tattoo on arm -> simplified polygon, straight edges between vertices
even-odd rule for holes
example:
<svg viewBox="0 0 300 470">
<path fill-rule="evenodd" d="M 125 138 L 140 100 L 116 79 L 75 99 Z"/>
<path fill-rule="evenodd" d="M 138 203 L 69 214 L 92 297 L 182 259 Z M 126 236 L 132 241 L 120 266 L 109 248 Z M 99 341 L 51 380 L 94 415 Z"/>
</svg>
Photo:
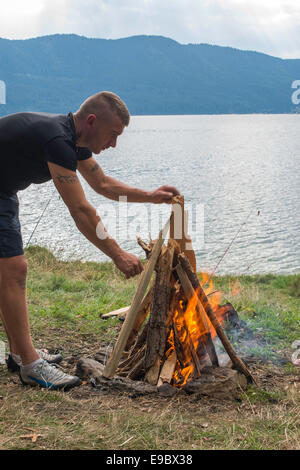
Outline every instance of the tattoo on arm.
<svg viewBox="0 0 300 470">
<path fill-rule="evenodd" d="M 55 177 L 57 179 L 59 183 L 65 183 L 72 184 L 77 182 L 78 181 L 78 177 L 76 176 L 69 176 L 63 175 L 59 175 Z"/>
<path fill-rule="evenodd" d="M 90 173 L 92 173 L 98 170 L 99 168 L 99 166 L 96 162 L 95 166 L 92 167 L 90 171 L 92 172 Z"/>
</svg>

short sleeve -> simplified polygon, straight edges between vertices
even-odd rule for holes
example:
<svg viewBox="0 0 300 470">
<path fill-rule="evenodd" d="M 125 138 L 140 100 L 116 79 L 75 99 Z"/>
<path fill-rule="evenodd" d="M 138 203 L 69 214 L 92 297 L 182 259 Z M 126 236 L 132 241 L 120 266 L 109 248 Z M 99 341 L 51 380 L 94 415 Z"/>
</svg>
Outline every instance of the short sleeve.
<svg viewBox="0 0 300 470">
<path fill-rule="evenodd" d="M 71 142 L 69 142 L 62 137 L 56 137 L 45 144 L 44 150 L 45 152 L 45 160 L 47 161 L 61 166 L 72 171 L 76 171 L 77 167 L 78 156 Z"/>
<path fill-rule="evenodd" d="M 76 147 L 77 159 L 81 161 L 84 160 L 88 159 L 92 157 L 92 153 L 88 148 L 84 147 Z"/>
</svg>

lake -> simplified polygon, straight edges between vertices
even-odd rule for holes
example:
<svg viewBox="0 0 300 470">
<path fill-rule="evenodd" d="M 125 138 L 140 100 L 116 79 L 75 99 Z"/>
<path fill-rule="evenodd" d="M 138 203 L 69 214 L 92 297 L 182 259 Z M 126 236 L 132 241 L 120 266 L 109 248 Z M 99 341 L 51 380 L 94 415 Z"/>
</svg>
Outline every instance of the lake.
<svg viewBox="0 0 300 470">
<path fill-rule="evenodd" d="M 217 274 L 292 273 L 300 272 L 300 146 L 299 125 L 300 115 L 246 115 L 144 116 L 132 117 L 130 125 L 119 138 L 117 147 L 106 151 L 95 157 L 107 174 L 130 185 L 150 190 L 165 184 L 176 186 L 184 196 L 186 205 L 190 212 L 189 229 L 197 259 L 197 269 L 211 272 L 231 243 L 235 239 L 218 268 Z M 24 244 L 30 243 L 48 247 L 61 258 L 101 261 L 108 259 L 79 232 L 53 185 L 50 181 L 43 185 L 34 185 L 19 194 Z M 161 205 L 116 203 L 99 196 L 83 182 L 88 199 L 97 209 L 111 234 L 117 237 L 122 248 L 138 255 L 144 254 L 136 242 L 136 234 L 148 240 L 149 232 L 156 239 L 160 225 L 166 221 L 170 213 L 170 205 Z M 37 223 L 47 205 L 46 210 L 37 227 Z"/>
</svg>

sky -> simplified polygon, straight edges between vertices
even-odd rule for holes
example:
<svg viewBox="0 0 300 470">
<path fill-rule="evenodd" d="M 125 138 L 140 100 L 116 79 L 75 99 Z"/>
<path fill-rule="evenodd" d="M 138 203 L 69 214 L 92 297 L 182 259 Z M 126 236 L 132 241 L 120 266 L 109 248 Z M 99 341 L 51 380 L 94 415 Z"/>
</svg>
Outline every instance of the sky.
<svg viewBox="0 0 300 470">
<path fill-rule="evenodd" d="M 90 37 L 112 39 L 142 34 L 151 35 L 160 35 L 169 37 L 181 43 L 206 43 L 257 51 L 284 58 L 300 58 L 300 0 L 295 0 L 0 0 L 0 38 L 22 39 L 59 33 L 71 33 Z"/>
</svg>

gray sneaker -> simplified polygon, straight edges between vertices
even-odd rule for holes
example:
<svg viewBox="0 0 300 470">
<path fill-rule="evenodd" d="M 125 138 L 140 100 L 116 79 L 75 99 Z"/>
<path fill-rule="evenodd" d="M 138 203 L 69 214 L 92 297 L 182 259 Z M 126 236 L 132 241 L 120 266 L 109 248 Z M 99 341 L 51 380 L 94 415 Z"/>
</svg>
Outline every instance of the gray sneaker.
<svg viewBox="0 0 300 470">
<path fill-rule="evenodd" d="M 37 354 L 41 357 L 40 358 L 45 360 L 50 364 L 57 364 L 61 362 L 63 358 L 64 357 L 60 354 L 50 354 L 46 352 L 43 350 L 36 349 Z"/>
<path fill-rule="evenodd" d="M 19 373 L 21 381 L 24 385 L 29 385 L 34 386 L 38 385 L 43 388 L 54 390 L 58 390 L 63 389 L 66 391 L 73 387 L 77 386 L 81 384 L 81 380 L 76 376 L 71 376 L 63 372 L 59 369 L 53 365 L 50 365 L 47 361 L 43 360 L 35 366 L 29 372 L 25 373 L 24 369 L 25 368 L 21 367 Z"/>
<path fill-rule="evenodd" d="M 57 364 L 61 362 L 63 358 L 64 357 L 60 354 L 51 354 L 47 353 L 43 350 L 36 349 L 37 354 L 41 357 L 40 358 L 45 360 L 50 364 Z M 18 372 L 22 364 L 21 360 L 14 360 L 10 353 L 6 361 L 8 370 L 12 372 Z"/>
</svg>

